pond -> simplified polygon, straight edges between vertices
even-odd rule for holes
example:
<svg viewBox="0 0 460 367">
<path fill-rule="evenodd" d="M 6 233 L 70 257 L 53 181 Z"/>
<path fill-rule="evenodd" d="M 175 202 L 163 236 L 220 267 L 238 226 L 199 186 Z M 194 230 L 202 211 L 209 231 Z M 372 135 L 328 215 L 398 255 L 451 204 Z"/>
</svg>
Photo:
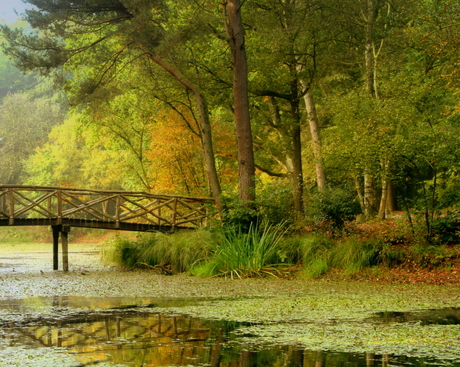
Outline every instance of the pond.
<svg viewBox="0 0 460 367">
<path fill-rule="evenodd" d="M 272 367 L 379 366 L 460 366 L 460 286 L 430 286 L 346 281 L 342 282 L 315 281 L 303 279 L 248 279 L 198 278 L 185 275 L 166 276 L 149 271 L 123 271 L 100 261 L 102 245 L 88 244 L 70 244 L 70 272 L 52 271 L 52 254 L 50 244 L 0 244 L 0 367 L 77 367 L 97 365 L 105 367 L 148 366 Z"/>
<path fill-rule="evenodd" d="M 57 296 L 53 297 L 30 297 L 19 300 L 0 300 L 0 336 L 4 346 L 9 347 L 43 350 L 50 349 L 59 354 L 71 355 L 73 359 L 67 366 L 88 366 L 94 364 L 110 366 L 156 366 L 267 367 L 284 366 L 288 367 L 357 366 L 434 366 L 441 365 L 460 366 L 460 363 L 385 354 L 361 353 L 348 353 L 333 351 L 309 350 L 295 344 L 289 345 L 265 344 L 255 336 L 244 331 L 251 327 L 258 327 L 254 324 L 202 319 L 188 316 L 177 311 L 183 307 L 201 303 L 196 299 L 166 299 L 118 297 L 102 298 Z M 378 313 L 364 322 L 383 323 L 420 322 L 427 324 L 459 324 L 460 310 L 453 308 L 438 310 L 401 313 Z"/>
</svg>

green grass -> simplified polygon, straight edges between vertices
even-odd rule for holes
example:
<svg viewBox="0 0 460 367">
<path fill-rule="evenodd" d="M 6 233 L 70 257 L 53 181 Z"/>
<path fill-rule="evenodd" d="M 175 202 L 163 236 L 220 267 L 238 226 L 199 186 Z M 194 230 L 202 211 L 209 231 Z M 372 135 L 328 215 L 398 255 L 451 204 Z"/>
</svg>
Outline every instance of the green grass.
<svg viewBox="0 0 460 367">
<path fill-rule="evenodd" d="M 327 273 L 329 269 L 339 269 L 343 270 L 348 274 L 354 274 L 366 268 L 384 264 L 389 267 L 403 261 L 404 253 L 400 250 L 389 245 L 378 239 L 362 239 L 354 237 L 343 238 L 340 240 L 333 240 L 327 237 L 319 235 L 311 235 L 304 238 L 301 246 L 304 275 L 311 278 L 317 278 Z"/>
<path fill-rule="evenodd" d="M 286 232 L 285 226 L 276 227 L 272 226 L 266 226 L 262 229 L 256 226 L 251 226 L 247 234 L 238 228 L 225 229 L 221 234 L 219 239 L 211 244 L 210 248 L 211 252 L 211 257 L 192 269 L 192 274 L 199 276 L 222 276 L 234 278 L 240 278 L 256 276 L 276 275 L 280 266 L 286 259 L 281 249 L 281 241 L 283 236 Z"/>
<path fill-rule="evenodd" d="M 372 240 L 360 241 L 356 239 L 352 237 L 337 244 L 331 254 L 330 263 L 331 267 L 345 270 L 349 274 L 353 274 L 367 267 L 377 265 L 382 262 L 379 257 L 379 253 L 384 244 L 382 241 L 378 240 L 370 241 Z"/>
<path fill-rule="evenodd" d="M 52 238 L 52 233 L 49 227 L 0 227 L 0 243 L 31 243 L 43 241 L 43 240 L 48 238 Z"/>
<path fill-rule="evenodd" d="M 189 271 L 196 263 L 202 261 L 206 256 L 209 244 L 212 240 L 212 233 L 204 230 L 197 230 L 172 234 L 154 233 L 144 234 L 140 236 L 135 240 L 120 237 L 114 240 L 110 249 L 105 252 L 103 256 L 105 260 L 113 262 L 120 266 L 128 268 L 133 268 L 137 267 L 141 268 L 166 267 L 172 272 L 177 273 Z"/>
<path fill-rule="evenodd" d="M 310 235 L 303 238 L 300 244 L 301 257 L 303 266 L 303 271 L 304 275 L 310 278 L 319 278 L 327 272 L 329 268 L 329 260 L 332 247 L 333 248 L 334 244 L 330 238 L 322 235 Z"/>
<path fill-rule="evenodd" d="M 340 238 L 317 234 L 288 236 L 286 226 L 268 226 L 261 227 L 251 226 L 247 233 L 237 228 L 216 227 L 211 230 L 207 229 L 171 234 L 155 233 L 145 234 L 134 240 L 123 238 L 117 238 L 110 249 L 104 253 L 104 258 L 126 268 L 156 268 L 168 273 L 187 272 L 200 277 L 220 276 L 238 278 L 282 275 L 284 268 L 296 269 L 298 265 L 302 265 L 302 275 L 311 278 L 320 278 L 332 269 L 338 269 L 349 275 L 353 275 L 364 270 L 381 266 L 391 267 L 403 263 L 420 267 L 431 267 L 450 266 L 458 256 L 457 250 L 441 246 L 429 247 L 425 245 L 410 246 L 393 245 L 380 238 L 356 235 Z"/>
</svg>

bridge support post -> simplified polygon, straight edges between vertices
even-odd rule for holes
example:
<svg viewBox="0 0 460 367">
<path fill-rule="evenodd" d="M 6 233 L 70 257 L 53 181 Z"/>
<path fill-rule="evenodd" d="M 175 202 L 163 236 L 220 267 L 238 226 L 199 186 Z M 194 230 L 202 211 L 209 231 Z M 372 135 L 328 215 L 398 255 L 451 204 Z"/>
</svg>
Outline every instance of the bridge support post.
<svg viewBox="0 0 460 367">
<path fill-rule="evenodd" d="M 64 272 L 68 272 L 69 270 L 68 255 L 68 234 L 70 230 L 70 226 L 65 226 L 65 224 L 62 228 L 61 236 L 62 248 L 63 269 Z"/>
<path fill-rule="evenodd" d="M 59 253 L 59 239 L 60 227 L 62 226 L 52 226 L 53 238 L 53 270 L 58 270 L 59 264 L 58 251 Z"/>
<path fill-rule="evenodd" d="M 63 271 L 65 272 L 69 271 L 68 254 L 68 234 L 70 231 L 70 226 L 62 225 L 52 225 L 53 239 L 53 270 L 59 270 L 59 237 L 61 233 L 62 253 Z"/>
</svg>

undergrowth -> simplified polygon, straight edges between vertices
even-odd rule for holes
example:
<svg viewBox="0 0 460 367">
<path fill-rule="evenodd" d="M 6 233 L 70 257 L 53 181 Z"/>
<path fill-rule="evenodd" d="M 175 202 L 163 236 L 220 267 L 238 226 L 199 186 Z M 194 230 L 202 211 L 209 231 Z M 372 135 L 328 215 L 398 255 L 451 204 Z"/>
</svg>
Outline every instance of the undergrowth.
<svg viewBox="0 0 460 367">
<path fill-rule="evenodd" d="M 385 222 L 367 222 L 348 229 L 340 236 L 320 232 L 300 233 L 292 234 L 286 225 L 267 225 L 261 226 L 251 225 L 248 230 L 241 227 L 216 227 L 172 234 L 153 233 L 141 235 L 135 240 L 116 238 L 110 250 L 105 253 L 105 258 L 129 269 L 137 267 L 155 269 L 167 274 L 187 272 L 196 276 L 222 276 L 236 278 L 270 276 L 285 276 L 296 269 L 308 278 L 319 278 L 333 270 L 352 275 L 381 267 L 382 269 L 399 266 L 411 269 L 430 269 L 454 266 L 460 257 L 458 249 L 451 245 L 432 245 L 423 241 L 423 237 L 415 235 L 404 222 L 387 221 Z"/>
<path fill-rule="evenodd" d="M 44 242 L 52 236 L 52 233 L 49 227 L 27 227 L 0 227 L 0 243 L 23 243 Z"/>
</svg>

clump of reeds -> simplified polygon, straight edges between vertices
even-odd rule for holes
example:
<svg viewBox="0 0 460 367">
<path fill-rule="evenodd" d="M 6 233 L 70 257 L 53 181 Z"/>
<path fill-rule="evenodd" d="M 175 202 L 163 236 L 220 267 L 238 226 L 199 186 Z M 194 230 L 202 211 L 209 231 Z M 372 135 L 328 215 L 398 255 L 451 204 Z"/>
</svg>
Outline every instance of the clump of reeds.
<svg viewBox="0 0 460 367">
<path fill-rule="evenodd" d="M 279 267 L 286 264 L 286 257 L 281 249 L 280 243 L 284 234 L 286 233 L 286 227 L 282 225 L 277 227 L 268 225 L 261 228 L 257 225 L 251 225 L 248 231 L 244 231 L 237 227 L 227 228 L 222 231 L 217 241 L 210 243 L 210 258 L 194 268 L 191 273 L 198 276 L 224 276 L 233 278 L 235 277 L 239 278 L 257 276 L 277 275 L 279 272 Z"/>
</svg>

